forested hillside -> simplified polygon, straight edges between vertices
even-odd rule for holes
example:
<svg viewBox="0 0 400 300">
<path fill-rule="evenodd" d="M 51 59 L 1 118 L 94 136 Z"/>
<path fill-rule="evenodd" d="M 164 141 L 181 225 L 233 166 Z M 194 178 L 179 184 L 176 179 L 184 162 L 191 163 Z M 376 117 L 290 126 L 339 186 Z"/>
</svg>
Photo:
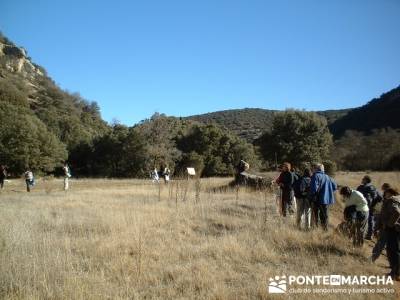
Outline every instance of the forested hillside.
<svg viewBox="0 0 400 300">
<path fill-rule="evenodd" d="M 381 97 L 373 99 L 363 106 L 353 109 L 349 113 L 338 119 L 330 125 L 331 132 L 337 137 L 342 136 L 346 130 L 350 130 L 357 131 L 368 134 L 372 133 L 373 130 L 386 128 L 399 129 L 400 127 L 400 86 L 388 92 L 381 95 Z"/>
<path fill-rule="evenodd" d="M 172 117 L 157 113 L 132 127 L 121 124 L 108 124 L 102 120 L 98 103 L 85 100 L 80 95 L 61 90 L 47 74 L 44 68 L 33 63 L 25 49 L 17 46 L 0 33 L 0 164 L 7 165 L 10 172 L 16 176 L 28 168 L 47 174 L 56 172 L 65 160 L 71 164 L 74 176 L 109 177 L 145 177 L 154 168 L 163 169 L 166 165 L 176 174 L 182 173 L 187 166 L 194 166 L 202 176 L 223 176 L 232 175 L 239 160 L 244 159 L 253 166 L 267 168 L 282 160 L 290 160 L 299 165 L 304 161 L 319 160 L 332 164 L 336 163 L 342 169 L 355 170 L 370 169 L 377 170 L 400 169 L 400 152 L 398 142 L 400 138 L 400 86 L 363 106 L 355 109 L 321 111 L 316 113 L 290 110 L 285 112 L 262 109 L 235 109 L 182 118 Z M 334 135 L 333 143 L 327 126 Z"/>
<path fill-rule="evenodd" d="M 121 124 L 108 124 L 102 120 L 99 107 L 96 102 L 90 102 L 84 99 L 78 94 L 74 94 L 61 90 L 47 74 L 44 68 L 33 63 L 24 48 L 17 46 L 4 36 L 0 34 L 0 164 L 6 165 L 11 174 L 18 175 L 28 168 L 45 174 L 52 173 L 65 161 L 69 161 L 74 176 L 115 177 L 147 177 L 150 170 L 167 166 L 177 174 L 189 165 L 196 166 L 198 173 L 207 176 L 233 175 L 235 166 L 241 157 L 257 166 L 258 162 L 253 146 L 229 132 L 214 125 L 205 125 L 189 120 L 157 114 L 130 128 Z"/>
<path fill-rule="evenodd" d="M 252 142 L 263 134 L 265 131 L 270 129 L 275 115 L 278 111 L 274 110 L 261 109 L 257 108 L 246 108 L 242 109 L 236 109 L 220 111 L 186 117 L 187 119 L 194 120 L 206 124 L 216 124 L 233 132 L 240 137 L 245 139 L 249 142 Z M 327 119 L 328 124 L 331 124 L 347 114 L 352 109 L 342 109 L 340 110 L 336 110 L 318 111 L 317 113 Z"/>
<path fill-rule="evenodd" d="M 95 102 L 90 102 L 83 99 L 77 94 L 72 94 L 62 90 L 47 76 L 45 69 L 33 63 L 24 48 L 18 47 L 5 37 L 0 34 L 0 118 L 1 122 L 0 137 L 0 161 L 8 166 L 15 172 L 20 172 L 28 166 L 45 171 L 51 171 L 64 160 L 68 158 L 68 152 L 72 152 L 81 142 L 88 142 L 107 131 L 109 126 L 101 119 L 99 107 Z"/>
</svg>

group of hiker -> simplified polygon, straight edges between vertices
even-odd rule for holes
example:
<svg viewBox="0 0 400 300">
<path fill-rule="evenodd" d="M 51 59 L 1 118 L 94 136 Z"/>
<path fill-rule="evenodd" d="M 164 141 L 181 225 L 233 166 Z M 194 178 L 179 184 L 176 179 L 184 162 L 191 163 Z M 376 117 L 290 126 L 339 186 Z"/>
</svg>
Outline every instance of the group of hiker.
<svg viewBox="0 0 400 300">
<path fill-rule="evenodd" d="M 26 188 L 27 192 L 31 192 L 31 189 L 34 187 L 36 183 L 34 175 L 32 170 L 28 167 L 24 173 L 23 172 L 23 177 L 25 180 Z M 67 191 L 69 188 L 69 179 L 71 176 L 70 168 L 68 164 L 64 163 L 62 168 L 63 174 L 64 191 Z M 4 165 L 0 165 L 0 189 L 4 189 L 4 182 L 8 175 L 7 169 L 9 169 Z"/>
<path fill-rule="evenodd" d="M 168 166 L 162 166 L 161 165 L 160 170 L 159 172 L 156 167 L 155 167 L 153 171 L 150 172 L 150 178 L 151 178 L 153 183 L 159 183 L 161 177 L 162 178 L 163 178 L 165 183 L 168 184 L 170 180 L 171 172 Z"/>
<path fill-rule="evenodd" d="M 272 182 L 280 186 L 279 205 L 280 214 L 285 217 L 296 213 L 296 224 L 301 229 L 303 219 L 305 230 L 321 226 L 323 230 L 328 230 L 329 208 L 335 201 L 335 193 L 338 189 L 344 203 L 343 221 L 338 227 L 338 231 L 352 239 L 354 246 L 361 247 L 365 240 L 377 239 L 372 251 L 371 262 L 375 261 L 386 247 L 387 255 L 391 270 L 389 274 L 394 280 L 400 280 L 400 199 L 399 192 L 388 183 L 384 183 L 381 188 L 382 192 L 378 191 L 372 183 L 371 177 L 367 175 L 363 177 L 360 185 L 355 190 L 348 186 L 339 187 L 333 179 L 325 173 L 323 164 L 315 164 L 312 169 L 305 169 L 302 175 L 298 174 L 291 164 L 286 162 L 282 165 L 280 175 Z"/>
<path fill-rule="evenodd" d="M 301 228 L 301 220 L 304 219 L 304 224 L 306 231 L 313 227 L 321 226 L 326 231 L 328 227 L 328 206 L 334 203 L 335 199 L 334 193 L 337 189 L 337 185 L 332 178 L 325 174 L 323 164 L 315 164 L 312 172 L 308 167 L 304 170 L 303 175 L 298 174 L 295 169 L 292 168 L 290 163 L 286 162 L 282 166 L 280 175 L 273 182 L 280 186 L 281 193 L 279 206 L 281 215 L 285 217 L 288 215 L 294 215 L 296 211 L 294 207 L 297 207 L 296 223 Z"/>
<path fill-rule="evenodd" d="M 324 231 L 328 230 L 329 218 L 329 206 L 335 203 L 335 193 L 338 189 L 344 203 L 343 222 L 338 226 L 337 230 L 352 239 L 354 246 L 360 247 L 364 244 L 364 240 L 371 240 L 376 237 L 376 242 L 372 250 L 371 261 L 374 262 L 386 247 L 387 255 L 391 270 L 389 275 L 396 280 L 400 280 L 400 196 L 398 191 L 388 183 L 384 183 L 381 187 L 382 192 L 378 191 L 372 183 L 371 177 L 367 175 L 363 177 L 360 185 L 355 190 L 348 186 L 339 187 L 333 179 L 325 173 L 324 165 L 320 163 L 315 163 L 311 169 L 306 167 L 301 175 L 289 163 L 285 162 L 281 166 L 279 176 L 272 182 L 280 187 L 280 191 L 278 199 L 280 214 L 284 217 L 296 215 L 296 224 L 299 229 L 311 230 L 312 228 L 321 227 Z M 169 183 L 171 171 L 167 166 L 161 166 L 159 172 L 156 167 L 150 174 L 152 181 L 158 183 L 162 176 L 165 183 Z M 28 168 L 24 173 L 27 193 L 36 184 L 33 172 Z M 68 190 L 71 174 L 69 165 L 65 162 L 63 166 L 64 184 L 64 191 Z M 7 166 L 0 164 L 0 188 L 4 189 L 4 182 L 8 175 Z M 249 164 L 241 159 L 237 169 L 237 174 L 242 174 L 249 169 Z"/>
</svg>

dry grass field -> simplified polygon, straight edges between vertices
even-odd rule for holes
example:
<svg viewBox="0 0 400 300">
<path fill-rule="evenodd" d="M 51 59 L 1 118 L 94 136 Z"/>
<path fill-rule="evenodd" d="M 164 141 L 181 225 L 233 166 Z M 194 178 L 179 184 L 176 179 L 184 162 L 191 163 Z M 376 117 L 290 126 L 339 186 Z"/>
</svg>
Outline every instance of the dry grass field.
<svg viewBox="0 0 400 300">
<path fill-rule="evenodd" d="M 321 231 L 305 232 L 296 229 L 293 218 L 283 219 L 277 214 L 274 195 L 270 192 L 261 192 L 246 190 L 219 190 L 214 188 L 225 185 L 230 179 L 204 179 L 200 181 L 172 181 L 169 186 L 153 184 L 149 181 L 133 180 L 71 180 L 71 189 L 67 192 L 62 192 L 62 180 L 39 180 L 31 193 L 25 193 L 23 180 L 12 180 L 0 195 L 0 298 L 7 299 L 290 299 L 320 299 L 322 295 L 269 295 L 267 291 L 268 278 L 277 275 L 327 275 L 331 274 L 354 275 L 382 275 L 388 272 L 384 258 L 376 264 L 369 263 L 370 248 L 368 244 L 362 249 L 353 248 L 351 242 L 331 230 L 326 233 Z M 324 299 L 399 299 L 399 293 L 374 295 L 323 295 Z M 343 174 L 337 176 L 338 183 L 356 185 L 363 174 Z M 394 173 L 372 174 L 380 184 L 385 181 L 399 182 L 399 175 Z M 332 222 L 340 222 L 341 210 L 339 203 L 332 211 Z"/>
</svg>

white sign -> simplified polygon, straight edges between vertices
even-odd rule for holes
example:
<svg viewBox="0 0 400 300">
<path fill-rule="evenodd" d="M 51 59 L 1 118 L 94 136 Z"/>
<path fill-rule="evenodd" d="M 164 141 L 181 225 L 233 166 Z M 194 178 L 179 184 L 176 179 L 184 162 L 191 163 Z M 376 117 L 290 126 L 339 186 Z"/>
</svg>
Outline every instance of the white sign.
<svg viewBox="0 0 400 300">
<path fill-rule="evenodd" d="M 196 175 L 195 170 L 194 168 L 190 167 L 187 168 L 188 175 L 195 176 Z"/>
</svg>

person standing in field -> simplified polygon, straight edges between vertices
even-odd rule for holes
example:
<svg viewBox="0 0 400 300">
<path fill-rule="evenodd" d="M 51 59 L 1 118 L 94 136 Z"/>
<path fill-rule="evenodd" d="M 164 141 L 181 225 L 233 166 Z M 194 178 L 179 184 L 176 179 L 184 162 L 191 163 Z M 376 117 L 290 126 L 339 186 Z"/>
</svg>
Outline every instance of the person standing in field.
<svg viewBox="0 0 400 300">
<path fill-rule="evenodd" d="M 27 190 L 27 192 L 30 192 L 31 190 L 31 186 L 32 188 L 35 184 L 33 173 L 29 168 L 28 169 L 24 174 Z"/>
<path fill-rule="evenodd" d="M 292 215 L 294 212 L 293 206 L 294 196 L 293 185 L 295 180 L 294 179 L 294 175 L 291 171 L 291 167 L 290 163 L 286 162 L 284 162 L 282 168 L 282 172 L 278 178 L 277 177 L 276 183 L 280 186 L 281 192 L 281 198 L 282 216 L 286 217 L 288 213 Z"/>
<path fill-rule="evenodd" d="M 277 168 L 277 172 L 279 172 L 279 174 L 277 178 L 273 180 L 272 179 L 271 185 L 273 188 L 275 196 L 275 199 L 277 211 L 281 216 L 282 214 L 282 193 L 280 187 L 276 189 L 274 188 L 277 186 L 279 186 L 279 183 L 282 177 L 283 172 L 282 168 L 284 167 L 282 166 L 278 166 Z"/>
<path fill-rule="evenodd" d="M 164 180 L 165 184 L 168 184 L 170 180 L 170 174 L 171 172 L 169 168 L 167 167 L 169 166 L 166 166 L 163 171 L 163 175 L 162 173 Z"/>
<path fill-rule="evenodd" d="M 0 189 L 3 189 L 4 187 L 4 182 L 7 175 L 6 166 L 2 165 L 0 165 Z"/>
<path fill-rule="evenodd" d="M 69 188 L 69 179 L 71 176 L 69 165 L 66 163 L 65 162 L 63 166 L 64 180 L 64 191 L 67 191 Z"/>
<path fill-rule="evenodd" d="M 393 279 L 399 281 L 400 279 L 400 199 L 399 192 L 393 188 L 389 188 L 389 189 L 385 191 L 385 198 L 381 213 L 381 219 L 382 229 L 385 233 L 387 239 L 387 243 L 386 247 L 387 255 L 391 270 L 389 274 Z"/>
<path fill-rule="evenodd" d="M 348 210 L 352 209 L 351 217 L 347 218 L 347 220 L 350 224 L 350 234 L 353 239 L 353 246 L 362 246 L 364 242 L 364 238 L 367 232 L 367 223 L 369 211 L 368 203 L 361 192 L 354 190 L 347 186 L 345 186 L 340 189 L 340 193 L 343 197 L 345 204 L 346 209 Z"/>
<path fill-rule="evenodd" d="M 311 178 L 312 174 L 310 169 L 305 169 L 303 175 L 295 183 L 294 189 L 297 206 L 297 214 L 296 223 L 299 229 L 301 229 L 301 222 L 302 218 L 304 219 L 305 229 L 309 230 L 311 226 L 311 208 L 309 196 L 310 190 Z"/>
<path fill-rule="evenodd" d="M 314 224 L 312 225 L 318 227 L 320 223 L 324 230 L 328 230 L 328 213 L 329 205 L 332 205 L 335 201 L 335 197 L 334 193 L 337 189 L 337 185 L 332 178 L 329 177 L 324 171 L 324 165 L 320 163 L 314 165 L 314 172 L 311 178 L 310 191 L 310 198 L 312 201 L 312 207 Z"/>
<path fill-rule="evenodd" d="M 372 204 L 377 201 L 381 197 L 374 185 L 372 185 L 372 181 L 370 176 L 367 175 L 363 177 L 361 184 L 357 189 L 357 191 L 361 192 L 367 201 L 369 209 L 368 222 L 368 226 L 367 233 L 365 239 L 370 240 L 372 239 L 372 237 L 374 230 L 375 225 L 375 221 L 373 213 Z"/>
<path fill-rule="evenodd" d="M 375 202 L 372 203 L 372 208 L 374 211 L 374 216 L 376 221 L 374 234 L 377 235 L 377 241 L 372 251 L 371 261 L 374 262 L 378 259 L 384 249 L 385 249 L 387 240 L 386 234 L 384 230 L 382 230 L 381 217 L 381 212 L 386 200 L 385 197 L 385 193 L 388 189 L 392 189 L 389 183 L 384 183 L 381 188 L 383 195 L 382 199 L 377 198 Z"/>
<path fill-rule="evenodd" d="M 159 180 L 159 177 L 157 168 L 153 168 L 155 169 L 150 173 L 150 177 L 152 178 L 152 182 L 154 183 L 157 182 L 158 184 Z"/>
</svg>

